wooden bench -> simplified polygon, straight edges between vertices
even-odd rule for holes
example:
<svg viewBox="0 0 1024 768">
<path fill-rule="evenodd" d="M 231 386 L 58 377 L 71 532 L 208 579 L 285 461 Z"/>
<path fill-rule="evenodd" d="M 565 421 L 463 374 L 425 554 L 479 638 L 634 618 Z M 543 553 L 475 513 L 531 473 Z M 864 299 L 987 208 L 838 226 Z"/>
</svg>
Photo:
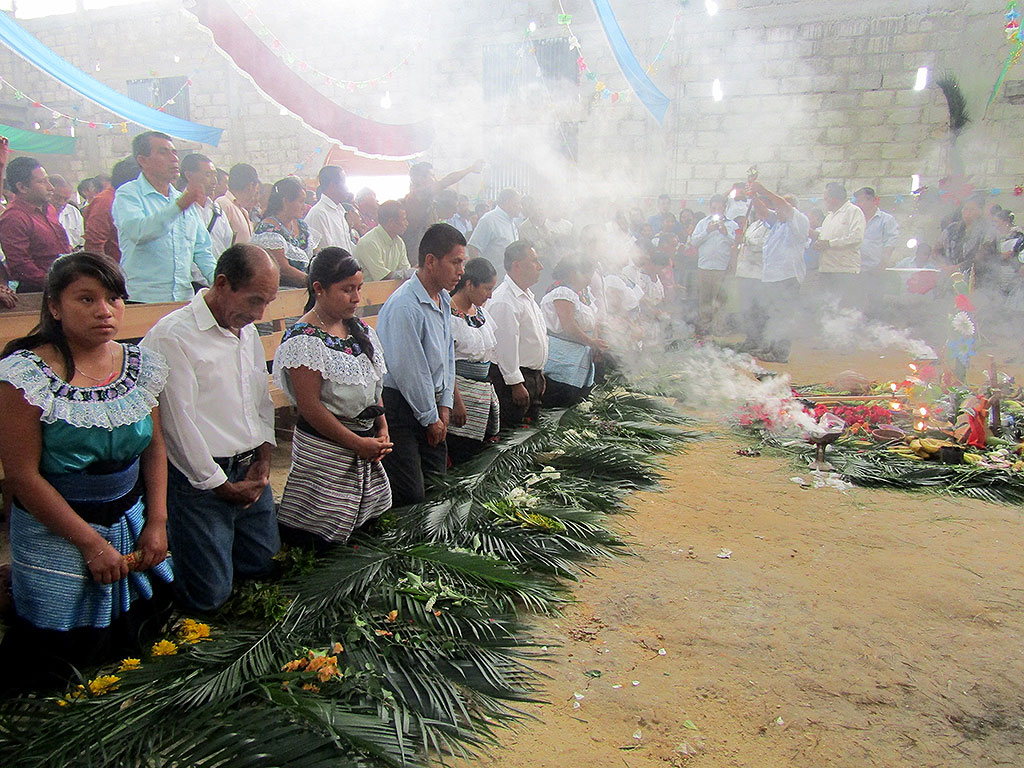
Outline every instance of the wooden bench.
<svg viewBox="0 0 1024 768">
<path fill-rule="evenodd" d="M 307 294 L 306 289 L 285 289 L 279 291 L 276 299 L 268 307 L 261 322 L 270 324 L 273 331 L 261 337 L 267 363 L 272 362 L 284 331 L 286 320 L 303 315 Z M 41 294 L 21 294 L 18 308 L 0 311 L 0 349 L 12 340 L 29 334 L 40 320 Z M 119 334 L 120 339 L 142 338 L 157 321 L 172 311 L 184 306 L 189 302 L 169 302 L 170 303 L 135 304 L 126 306 Z M 370 325 L 375 327 L 379 308 L 402 282 L 397 280 L 364 283 L 361 303 L 357 314 Z M 283 391 L 276 387 L 268 373 L 270 380 L 270 392 L 276 410 L 290 405 Z M 3 469 L 0 465 L 0 480 L 3 480 Z"/>
<path fill-rule="evenodd" d="M 266 361 L 271 362 L 280 343 L 286 320 L 302 316 L 308 293 L 303 289 L 286 289 L 279 291 L 276 299 L 268 307 L 261 322 L 270 324 L 273 332 L 261 336 Z M 19 297 L 19 308 L 0 312 L 0 349 L 13 339 L 26 335 L 37 325 L 40 316 L 41 294 L 24 294 Z M 159 303 L 130 305 L 126 307 L 119 335 L 123 339 L 142 338 L 157 321 L 172 311 L 184 306 L 187 302 Z M 396 280 L 365 283 L 358 315 L 371 326 L 375 326 L 377 313 L 380 307 L 401 283 Z M 275 387 L 271 380 L 271 394 L 276 408 L 287 406 L 288 402 L 281 390 Z"/>
</svg>

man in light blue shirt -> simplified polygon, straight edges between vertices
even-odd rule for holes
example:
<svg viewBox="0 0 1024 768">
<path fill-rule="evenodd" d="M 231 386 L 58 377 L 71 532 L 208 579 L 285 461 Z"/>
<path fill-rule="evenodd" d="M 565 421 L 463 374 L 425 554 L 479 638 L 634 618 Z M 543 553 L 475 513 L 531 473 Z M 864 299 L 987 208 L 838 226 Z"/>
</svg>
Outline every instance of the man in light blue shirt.
<svg viewBox="0 0 1024 768">
<path fill-rule="evenodd" d="M 689 241 L 698 251 L 698 317 L 696 333 L 699 339 L 711 333 L 716 319 L 724 302 L 725 279 L 736 241 L 737 224 L 725 217 L 726 199 L 723 195 L 715 195 L 709 200 L 710 214 L 696 224 Z"/>
<path fill-rule="evenodd" d="M 797 209 L 795 197 L 784 198 L 767 190 L 758 182 L 754 181 L 749 186 L 749 193 L 771 211 L 767 219 L 770 228 L 763 247 L 762 300 L 766 319 L 764 333 L 766 348 L 755 353 L 759 359 L 766 362 L 788 363 L 796 312 L 801 284 L 806 274 L 804 251 L 809 233 L 809 221 L 806 215 Z"/>
<path fill-rule="evenodd" d="M 466 240 L 459 231 L 447 223 L 437 223 L 428 228 L 420 241 L 417 273 L 394 292 L 381 309 L 376 330 L 381 342 L 388 370 L 383 379 L 383 400 L 393 451 L 382 460 L 391 485 L 394 506 L 402 506 L 421 502 L 425 495 L 424 476 L 444 476 L 447 461 L 446 434 L 454 398 L 454 343 L 450 325 L 451 307 L 449 294 L 461 277 L 466 256 Z"/>
<path fill-rule="evenodd" d="M 879 208 L 879 199 L 874 189 L 869 187 L 865 187 L 854 193 L 854 203 L 864 214 L 866 222 L 864 238 L 861 244 L 861 274 L 868 272 L 879 272 L 888 267 L 899 238 L 899 226 L 895 217 Z"/>
<path fill-rule="evenodd" d="M 209 283 L 213 282 L 216 260 L 212 254 L 211 241 L 198 206 L 206 202 L 207 193 L 203 185 L 190 183 L 183 193 L 171 186 L 179 174 L 178 155 L 168 135 L 154 131 L 136 135 L 131 147 L 142 171 L 137 179 L 123 184 L 116 192 L 111 212 L 118 234 L 122 268 L 125 272 L 130 300 L 137 302 L 165 302 L 190 300 L 194 294 L 191 278 L 193 262 Z"/>
<path fill-rule="evenodd" d="M 513 189 L 506 189 L 499 193 L 496 207 L 481 217 L 468 242 L 468 251 L 470 258 L 481 257 L 485 258 L 495 267 L 499 281 L 504 275 L 504 255 L 506 246 L 519 239 L 519 230 L 516 220 L 522 212 L 522 201 L 518 192 Z"/>
</svg>

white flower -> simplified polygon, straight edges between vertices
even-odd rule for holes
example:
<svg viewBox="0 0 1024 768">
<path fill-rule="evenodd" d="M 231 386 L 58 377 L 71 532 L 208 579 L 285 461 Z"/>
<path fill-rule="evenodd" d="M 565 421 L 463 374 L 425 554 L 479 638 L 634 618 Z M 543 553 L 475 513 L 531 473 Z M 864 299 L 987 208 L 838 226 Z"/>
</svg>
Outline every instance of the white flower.
<svg viewBox="0 0 1024 768">
<path fill-rule="evenodd" d="M 577 405 L 577 411 L 580 413 L 589 413 L 593 408 L 593 404 L 589 400 L 585 400 Z"/>
<path fill-rule="evenodd" d="M 952 317 L 952 328 L 962 337 L 970 337 L 974 336 L 976 330 L 974 322 L 966 312 L 961 311 Z"/>
</svg>

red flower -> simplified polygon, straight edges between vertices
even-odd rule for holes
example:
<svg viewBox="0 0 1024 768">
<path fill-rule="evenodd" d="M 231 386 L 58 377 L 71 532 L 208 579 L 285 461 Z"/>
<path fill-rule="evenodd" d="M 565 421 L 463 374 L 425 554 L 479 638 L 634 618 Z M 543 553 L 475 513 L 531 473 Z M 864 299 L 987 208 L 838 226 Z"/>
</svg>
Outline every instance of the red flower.
<svg viewBox="0 0 1024 768">
<path fill-rule="evenodd" d="M 959 294 L 955 299 L 956 308 L 960 311 L 973 312 L 976 310 L 967 296 L 963 294 Z"/>
</svg>

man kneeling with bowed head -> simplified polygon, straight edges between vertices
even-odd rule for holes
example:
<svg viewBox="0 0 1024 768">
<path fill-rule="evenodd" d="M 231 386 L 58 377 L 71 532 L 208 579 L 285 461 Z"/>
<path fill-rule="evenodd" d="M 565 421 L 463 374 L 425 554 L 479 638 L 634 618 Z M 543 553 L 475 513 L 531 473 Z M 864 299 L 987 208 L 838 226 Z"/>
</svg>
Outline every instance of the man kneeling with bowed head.
<svg viewBox="0 0 1024 768">
<path fill-rule="evenodd" d="M 190 303 L 159 320 L 141 343 L 166 357 L 170 370 L 161 401 L 169 462 L 168 497 L 168 541 L 174 556 L 178 599 L 190 610 L 206 612 L 217 610 L 230 596 L 234 577 L 254 578 L 268 574 L 280 543 L 269 479 L 271 449 L 274 444 L 274 410 L 270 395 L 263 347 L 253 325 L 278 294 L 279 269 L 265 250 L 253 245 L 234 245 L 224 252 L 217 263 L 212 288 L 201 290 Z"/>
</svg>

